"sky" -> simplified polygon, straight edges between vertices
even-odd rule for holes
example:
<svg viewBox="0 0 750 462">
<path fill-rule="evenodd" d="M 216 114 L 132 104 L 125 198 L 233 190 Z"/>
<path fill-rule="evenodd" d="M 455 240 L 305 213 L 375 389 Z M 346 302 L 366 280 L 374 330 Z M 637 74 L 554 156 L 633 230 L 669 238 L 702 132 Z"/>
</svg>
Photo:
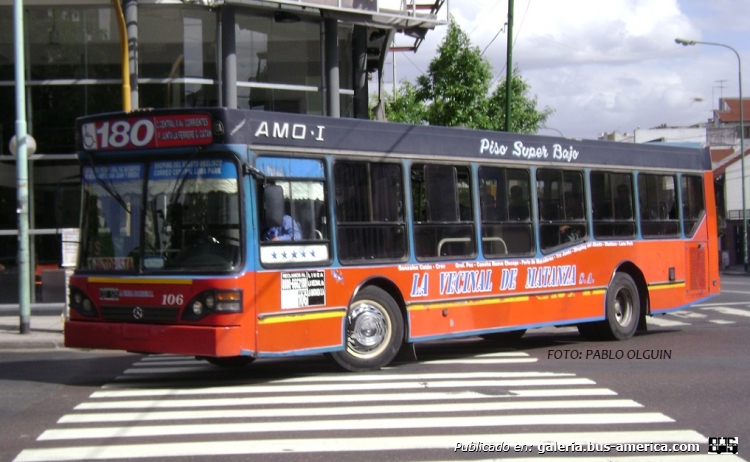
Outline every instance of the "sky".
<svg viewBox="0 0 750 462">
<path fill-rule="evenodd" d="M 530 85 L 529 96 L 536 97 L 539 109 L 548 106 L 554 111 L 539 134 L 572 138 L 595 139 L 602 133 L 630 133 L 639 128 L 650 128 L 665 124 L 669 126 L 688 126 L 711 119 L 721 97 L 737 97 L 739 93 L 739 69 L 737 56 L 728 48 L 709 45 L 682 46 L 675 43 L 675 38 L 722 43 L 735 49 L 744 63 L 750 64 L 750 33 L 746 27 L 750 16 L 750 2 L 743 0 L 514 0 L 513 50 L 512 61 L 522 77 Z M 508 0 L 451 0 L 449 12 L 490 63 L 498 81 L 505 78 L 507 36 L 504 26 L 507 21 Z M 404 52 L 396 54 L 396 81 L 408 80 L 414 83 L 419 75 L 426 73 L 447 28 L 440 26 L 430 32 L 416 53 Z M 392 58 L 388 58 L 383 72 L 384 82 L 389 89 L 393 81 Z M 743 77 L 743 98 L 750 95 L 750 68 Z"/>
</svg>

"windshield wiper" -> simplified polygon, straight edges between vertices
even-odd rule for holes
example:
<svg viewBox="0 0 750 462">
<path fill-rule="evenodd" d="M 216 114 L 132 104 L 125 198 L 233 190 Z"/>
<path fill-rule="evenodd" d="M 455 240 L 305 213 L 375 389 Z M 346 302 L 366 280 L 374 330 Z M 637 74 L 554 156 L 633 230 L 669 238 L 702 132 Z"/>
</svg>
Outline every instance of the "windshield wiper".
<svg viewBox="0 0 750 462">
<path fill-rule="evenodd" d="M 93 174 L 97 183 L 109 194 L 113 197 L 120 206 L 129 214 L 132 212 L 129 209 L 128 205 L 125 201 L 121 196 L 114 186 L 105 182 L 98 176 L 93 159 L 90 154 L 87 157 L 90 166 Z"/>
</svg>

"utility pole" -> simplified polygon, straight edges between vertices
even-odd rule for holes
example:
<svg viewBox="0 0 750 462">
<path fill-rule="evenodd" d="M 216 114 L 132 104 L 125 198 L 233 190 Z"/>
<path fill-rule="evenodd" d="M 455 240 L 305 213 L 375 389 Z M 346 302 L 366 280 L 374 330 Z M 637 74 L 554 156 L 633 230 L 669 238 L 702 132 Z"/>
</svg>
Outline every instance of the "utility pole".
<svg viewBox="0 0 750 462">
<path fill-rule="evenodd" d="M 31 280 L 30 276 L 29 225 L 28 176 L 28 144 L 25 96 L 25 68 L 23 22 L 23 7 L 22 0 L 14 0 L 13 5 L 14 37 L 15 68 L 16 132 L 16 169 L 18 229 L 18 257 L 17 261 L 19 280 L 19 330 L 21 334 L 30 334 L 30 300 Z"/>
<path fill-rule="evenodd" d="M 505 131 L 510 133 L 511 109 L 512 81 L 512 57 L 513 35 L 513 16 L 514 4 L 513 0 L 508 0 L 508 18 L 507 41 L 506 89 L 506 108 Z"/>
</svg>

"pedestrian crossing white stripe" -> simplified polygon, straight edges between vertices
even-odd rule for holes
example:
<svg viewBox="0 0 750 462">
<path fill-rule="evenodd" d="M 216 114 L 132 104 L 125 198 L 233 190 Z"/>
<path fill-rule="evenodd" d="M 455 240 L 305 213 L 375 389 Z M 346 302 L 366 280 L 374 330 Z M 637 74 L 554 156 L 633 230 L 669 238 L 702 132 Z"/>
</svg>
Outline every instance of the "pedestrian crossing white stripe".
<svg viewBox="0 0 750 462">
<path fill-rule="evenodd" d="M 505 357 L 529 357 L 530 355 L 524 352 L 492 352 L 494 353 L 489 353 L 471 356 L 471 358 L 484 358 Z"/>
<path fill-rule="evenodd" d="M 460 359 L 433 360 L 421 361 L 420 362 L 432 364 L 507 364 L 530 363 L 537 362 L 538 358 L 513 358 L 507 359 L 475 358 L 464 358 Z"/>
<path fill-rule="evenodd" d="M 709 310 L 714 311 L 723 314 L 746 317 L 750 317 L 750 311 L 734 308 L 723 306 L 719 306 L 715 307 L 705 307 L 700 309 L 705 310 Z"/>
<path fill-rule="evenodd" d="M 350 374 L 316 375 L 308 375 L 277 380 L 265 381 L 265 384 L 277 383 L 281 384 L 303 382 L 354 382 L 377 381 L 404 381 L 408 380 L 422 382 L 430 380 L 451 379 L 456 377 L 456 373 L 434 373 L 412 374 Z M 461 374 L 462 379 L 497 378 L 516 378 L 573 377 L 575 373 L 562 373 L 530 371 L 528 372 L 469 372 Z M 126 383 L 114 383 L 103 386 L 102 388 L 119 388 L 130 387 L 133 385 Z M 143 386 L 143 381 L 138 383 Z"/>
<path fill-rule="evenodd" d="M 710 320 L 709 322 L 716 324 L 723 325 L 731 324 L 735 324 L 736 323 L 735 321 L 721 320 Z"/>
<path fill-rule="evenodd" d="M 610 389 L 596 388 L 578 389 L 510 390 L 508 394 L 502 395 L 489 395 L 470 391 L 448 392 L 433 392 L 386 394 L 319 395 L 299 396 L 278 396 L 243 398 L 185 399 L 171 399 L 116 401 L 103 401 L 82 403 L 73 408 L 77 410 L 134 409 L 169 409 L 182 408 L 258 406 L 283 404 L 292 405 L 296 404 L 349 403 L 373 402 L 377 403 L 407 401 L 452 400 L 450 401 L 496 398 L 546 397 L 580 396 L 614 396 L 618 394 Z"/>
<path fill-rule="evenodd" d="M 135 369 L 126 369 L 122 374 L 131 375 L 137 375 L 160 374 L 182 372 L 192 372 L 212 370 L 216 370 L 215 368 L 207 364 L 201 364 L 194 366 L 176 366 L 172 367 L 168 366 L 150 367 L 142 367 Z"/>
<path fill-rule="evenodd" d="M 132 367 L 144 367 L 167 366 L 195 366 L 202 365 L 206 366 L 210 364 L 205 361 L 201 360 L 189 359 L 185 359 L 169 361 L 145 361 L 145 357 L 144 360 L 139 361 L 132 365 Z"/>
<path fill-rule="evenodd" d="M 592 396 L 617 395 L 617 393 L 611 390 L 599 388 L 595 389 L 559 389 L 537 390 L 510 390 L 510 393 L 520 397 L 530 397 L 573 396 Z"/>
<path fill-rule="evenodd" d="M 708 303 L 701 303 L 692 305 L 692 307 L 709 307 L 716 306 L 737 305 L 744 305 L 750 307 L 750 303 L 746 301 L 742 302 L 730 302 Z M 745 284 L 747 283 L 742 283 Z"/>
<path fill-rule="evenodd" d="M 164 443 L 121 445 L 67 447 L 23 450 L 13 461 L 19 462 L 125 459 L 189 456 L 197 457 L 204 456 L 262 454 L 316 453 L 354 451 L 386 451 L 432 449 L 443 449 L 454 450 L 456 445 L 477 442 L 492 444 L 506 443 L 510 446 L 556 442 L 560 444 L 580 443 L 583 439 L 594 444 L 639 443 L 643 442 L 662 443 L 705 443 L 708 438 L 692 430 L 670 430 L 672 431 L 590 432 L 583 434 L 579 432 L 540 433 L 474 434 L 414 436 L 358 437 L 352 438 L 336 437 L 335 444 L 326 438 L 250 440 Z"/>
<path fill-rule="evenodd" d="M 390 390 L 429 389 L 477 387 L 512 387 L 535 386 L 586 385 L 596 384 L 592 380 L 584 378 L 550 378 L 548 379 L 520 379 L 467 381 L 463 380 L 449 381 L 388 383 L 345 383 L 323 384 L 287 385 L 282 384 L 270 385 L 265 384 L 200 388 L 192 389 L 130 389 L 97 391 L 92 394 L 91 398 L 151 396 L 201 395 L 212 394 L 271 393 L 305 393 L 318 392 Z"/>
<path fill-rule="evenodd" d="M 644 406 L 634 401 L 627 399 L 601 399 L 597 400 L 543 401 L 470 402 L 466 403 L 400 405 L 384 406 L 361 406 L 301 408 L 225 409 L 201 411 L 134 412 L 71 414 L 61 417 L 57 423 L 133 422 L 175 420 L 216 419 L 282 417 L 363 415 L 384 414 L 405 414 L 458 412 L 476 412 L 522 410 L 557 409 L 627 408 L 639 408 Z"/>
<path fill-rule="evenodd" d="M 187 358 L 193 358 L 190 356 L 183 355 L 165 354 L 160 354 L 156 355 L 151 355 L 141 358 L 141 361 L 151 361 L 172 360 L 183 360 Z"/>
<path fill-rule="evenodd" d="M 193 356 L 170 355 L 154 355 L 152 356 L 146 356 L 140 359 L 141 360 L 132 366 L 150 365 L 152 364 L 141 364 L 144 363 L 164 363 L 164 365 L 177 364 L 206 364 L 206 362 L 202 360 L 196 360 Z M 473 358 L 494 358 L 529 357 L 529 353 L 513 351 L 511 352 L 496 352 L 471 356 Z"/>
<path fill-rule="evenodd" d="M 671 453 L 657 453 L 660 455 L 614 456 L 596 457 L 585 456 L 585 462 L 654 462 L 667 461 L 704 462 L 707 460 L 715 461 L 716 459 L 705 454 Z M 539 462 L 539 456 L 534 457 L 528 457 L 516 458 L 470 459 L 474 462 L 488 462 L 502 460 L 506 460 L 514 462 Z M 568 457 L 548 457 L 546 452 L 544 455 L 544 462 L 570 462 L 576 458 Z M 730 454 L 728 458 L 722 457 L 722 462 L 727 461 L 739 462 L 744 460 L 736 456 Z M 465 462 L 467 459 L 455 459 L 454 461 L 446 460 L 441 462 Z M 514 451 L 512 444 L 508 452 Z M 584 447 L 588 443 L 583 443 Z M 534 452 L 538 450 L 534 448 Z M 726 454 L 721 455 L 726 457 Z"/>
<path fill-rule="evenodd" d="M 339 431 L 452 428 L 516 426 L 527 425 L 589 425 L 675 422 L 671 418 L 659 412 L 638 412 L 636 413 L 596 413 L 474 416 L 465 417 L 457 416 L 423 418 L 322 420 L 214 424 L 156 425 L 129 427 L 114 427 L 59 429 L 45 430 L 37 440 L 65 440 L 111 438 L 199 435 L 239 433 L 278 433 L 301 431 Z"/>
<path fill-rule="evenodd" d="M 677 312 L 667 313 L 671 316 L 682 318 L 702 319 L 708 317 L 704 314 L 698 313 L 690 311 L 679 311 Z"/>
<path fill-rule="evenodd" d="M 679 321 L 670 320 L 659 317 L 652 317 L 654 316 L 648 318 L 647 323 L 662 327 L 686 326 L 691 324 Z"/>
</svg>

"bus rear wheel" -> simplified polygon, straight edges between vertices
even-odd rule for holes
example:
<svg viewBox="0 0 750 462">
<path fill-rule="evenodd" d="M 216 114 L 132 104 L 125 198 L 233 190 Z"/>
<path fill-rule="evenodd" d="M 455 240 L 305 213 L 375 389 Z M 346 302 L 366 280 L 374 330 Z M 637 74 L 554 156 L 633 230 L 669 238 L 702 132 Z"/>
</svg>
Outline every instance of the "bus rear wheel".
<svg viewBox="0 0 750 462">
<path fill-rule="evenodd" d="M 624 340 L 633 336 L 637 328 L 640 317 L 640 295 L 636 284 L 628 274 L 619 271 L 614 277 L 607 290 L 605 320 L 600 322 L 583 324 L 578 326 L 579 332 L 585 337 L 594 339 L 617 340 Z"/>
<path fill-rule="evenodd" d="M 403 318 L 397 304 L 387 292 L 375 286 L 370 286 L 361 290 L 357 295 L 348 310 L 346 330 L 345 349 L 331 353 L 332 359 L 341 367 L 350 371 L 366 371 L 379 369 L 387 365 L 394 359 L 403 343 L 404 333 L 404 327 Z"/>
</svg>

